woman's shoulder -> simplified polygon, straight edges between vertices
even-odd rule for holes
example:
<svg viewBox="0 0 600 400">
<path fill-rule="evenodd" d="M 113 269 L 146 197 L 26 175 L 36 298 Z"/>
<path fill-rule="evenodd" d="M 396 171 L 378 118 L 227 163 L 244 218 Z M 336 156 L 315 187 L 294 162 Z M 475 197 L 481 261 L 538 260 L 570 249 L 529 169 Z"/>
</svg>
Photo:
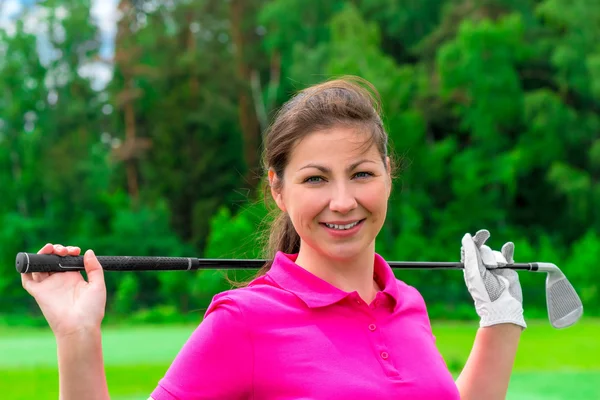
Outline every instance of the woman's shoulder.
<svg viewBox="0 0 600 400">
<path fill-rule="evenodd" d="M 398 288 L 398 290 L 404 294 L 408 294 L 416 296 L 421 297 L 421 295 L 417 288 L 409 284 L 398 278 L 397 279 L 396 277 L 395 282 Z"/>
<path fill-rule="evenodd" d="M 413 286 L 408 284 L 402 280 L 396 277 L 395 284 L 397 290 L 396 294 L 397 300 L 401 305 L 402 310 L 411 309 L 426 310 L 426 303 L 422 295 L 417 288 Z"/>
<path fill-rule="evenodd" d="M 247 286 L 229 289 L 216 294 L 213 298 L 206 313 L 208 313 L 219 307 L 228 305 L 237 307 L 239 311 L 244 313 L 253 312 L 259 312 L 266 309 L 271 309 L 292 298 L 291 294 L 281 288 L 266 275 L 257 278 L 250 282 Z"/>
<path fill-rule="evenodd" d="M 375 258 L 375 271 L 377 276 L 378 282 L 386 285 L 390 284 L 390 292 L 395 296 L 404 297 L 414 297 L 418 299 L 422 297 L 417 288 L 408 284 L 401 279 L 397 277 L 394 271 L 387 260 L 380 254 L 376 253 Z"/>
</svg>

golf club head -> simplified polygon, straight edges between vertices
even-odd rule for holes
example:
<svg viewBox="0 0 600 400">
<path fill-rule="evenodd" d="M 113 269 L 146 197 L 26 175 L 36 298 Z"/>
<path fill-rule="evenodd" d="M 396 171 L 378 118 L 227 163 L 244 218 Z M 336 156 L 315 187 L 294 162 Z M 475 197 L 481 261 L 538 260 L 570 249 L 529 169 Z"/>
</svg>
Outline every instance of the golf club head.
<svg viewBox="0 0 600 400">
<path fill-rule="evenodd" d="M 556 265 L 549 263 L 536 263 L 539 271 L 547 272 L 546 287 L 546 297 L 549 319 L 552 326 L 558 329 L 569 327 L 577 322 L 583 314 L 583 305 L 578 295 L 573 287 L 562 272 Z"/>
</svg>

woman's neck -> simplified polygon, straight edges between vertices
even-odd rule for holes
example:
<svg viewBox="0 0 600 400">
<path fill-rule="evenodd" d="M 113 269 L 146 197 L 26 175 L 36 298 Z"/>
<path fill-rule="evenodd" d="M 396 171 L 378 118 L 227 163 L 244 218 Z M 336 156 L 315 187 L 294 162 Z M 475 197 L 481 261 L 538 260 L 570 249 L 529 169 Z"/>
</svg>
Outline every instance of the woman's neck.
<svg viewBox="0 0 600 400">
<path fill-rule="evenodd" d="M 356 291 L 364 301 L 368 304 L 374 299 L 376 294 L 380 289 L 375 282 L 373 278 L 374 270 L 374 242 L 372 246 L 353 258 L 340 260 L 331 258 L 324 254 L 316 251 L 306 244 L 302 244 L 296 262 L 301 267 L 343 291 L 350 292 Z"/>
</svg>

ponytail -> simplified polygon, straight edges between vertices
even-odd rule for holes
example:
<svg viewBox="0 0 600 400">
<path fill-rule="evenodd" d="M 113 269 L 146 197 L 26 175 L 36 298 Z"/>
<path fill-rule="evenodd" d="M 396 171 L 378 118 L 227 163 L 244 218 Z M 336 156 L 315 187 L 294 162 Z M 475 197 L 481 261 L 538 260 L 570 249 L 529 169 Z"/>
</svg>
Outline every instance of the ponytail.
<svg viewBox="0 0 600 400">
<path fill-rule="evenodd" d="M 264 265 L 258 270 L 251 280 L 240 282 L 235 281 L 226 277 L 227 281 L 234 287 L 245 287 L 253 280 L 266 274 L 272 266 L 275 255 L 280 251 L 287 254 L 294 254 L 299 252 L 300 246 L 300 237 L 296 231 L 288 214 L 280 211 L 275 205 L 271 211 L 272 215 L 263 222 L 264 224 L 268 220 L 272 220 L 268 227 L 269 229 L 264 231 L 261 242 L 264 243 L 262 257 L 267 260 Z M 265 203 L 269 203 L 265 194 Z M 265 193 L 267 193 L 268 185 L 265 189 Z"/>
<path fill-rule="evenodd" d="M 300 237 L 294 227 L 288 214 L 286 213 L 280 212 L 272 223 L 267 246 L 265 250 L 265 256 L 268 261 L 261 269 L 259 272 L 266 268 L 266 272 L 270 267 L 275 256 L 278 251 L 289 254 L 298 253 L 300 248 Z"/>
</svg>

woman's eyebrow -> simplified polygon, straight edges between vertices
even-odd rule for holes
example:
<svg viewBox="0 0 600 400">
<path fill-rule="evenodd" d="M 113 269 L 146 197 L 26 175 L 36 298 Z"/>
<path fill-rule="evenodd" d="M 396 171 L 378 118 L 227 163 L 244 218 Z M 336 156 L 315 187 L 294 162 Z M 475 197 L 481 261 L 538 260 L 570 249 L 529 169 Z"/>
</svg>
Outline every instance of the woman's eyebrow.
<svg viewBox="0 0 600 400">
<path fill-rule="evenodd" d="M 331 173 L 331 169 L 327 167 L 318 164 L 312 163 L 310 163 L 300 168 L 299 171 L 305 169 L 310 168 L 314 168 L 319 170 L 324 173 Z M 349 172 L 355 169 L 360 165 L 364 163 L 375 163 L 375 161 L 367 159 L 362 159 L 352 164 L 348 167 L 346 168 L 346 172 Z"/>
</svg>

